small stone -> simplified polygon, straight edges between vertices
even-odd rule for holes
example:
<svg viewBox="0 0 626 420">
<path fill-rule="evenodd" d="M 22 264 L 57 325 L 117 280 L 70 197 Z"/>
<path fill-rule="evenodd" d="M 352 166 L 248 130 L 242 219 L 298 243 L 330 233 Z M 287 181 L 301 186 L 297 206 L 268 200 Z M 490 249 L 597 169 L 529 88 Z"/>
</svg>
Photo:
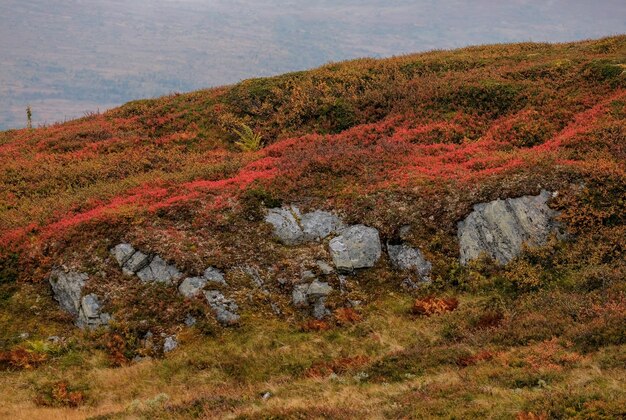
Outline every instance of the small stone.
<svg viewBox="0 0 626 420">
<path fill-rule="evenodd" d="M 411 271 L 416 273 L 422 281 L 429 281 L 429 275 L 432 269 L 432 264 L 427 260 L 419 249 L 411 247 L 405 244 L 397 245 L 388 244 L 388 251 L 391 262 L 394 268 L 405 271 Z"/>
<path fill-rule="evenodd" d="M 20 333 L 19 336 L 20 339 L 24 340 L 30 337 L 30 334 L 26 332 L 22 332 L 24 333 Z"/>
<path fill-rule="evenodd" d="M 82 328 L 86 327 L 92 329 L 108 324 L 111 318 L 109 314 L 105 313 L 102 313 L 102 309 L 98 297 L 94 294 L 87 294 L 81 300 L 81 305 L 78 317 L 76 323 L 78 327 Z"/>
<path fill-rule="evenodd" d="M 146 267 L 151 262 L 149 255 L 144 254 L 140 251 L 136 251 L 125 263 L 123 267 L 125 274 L 132 273 L 132 274 L 136 273 Z"/>
<path fill-rule="evenodd" d="M 197 319 L 193 316 L 189 314 L 186 317 L 184 322 L 187 327 L 191 327 L 195 325 L 197 323 Z"/>
<path fill-rule="evenodd" d="M 314 273 L 312 271 L 308 270 L 306 271 L 304 271 L 301 275 L 301 281 L 304 282 L 309 282 L 315 279 L 316 277 Z"/>
<path fill-rule="evenodd" d="M 326 301 L 325 297 L 321 297 L 315 301 L 313 309 L 313 315 L 315 318 L 320 320 L 324 318 L 331 313 L 326 309 L 325 305 L 325 301 Z"/>
<path fill-rule="evenodd" d="M 241 317 L 237 314 L 238 306 L 235 302 L 226 298 L 219 290 L 210 290 L 204 292 L 207 301 L 215 313 L 218 322 L 226 326 L 231 326 L 237 324 Z"/>
<path fill-rule="evenodd" d="M 264 393 L 263 393 L 261 398 L 264 400 L 268 400 L 272 395 L 270 392 L 266 392 Z"/>
<path fill-rule="evenodd" d="M 226 285 L 226 283 L 223 272 L 213 267 L 208 267 L 204 272 L 203 277 L 210 282 L 211 282 L 219 284 Z"/>
<path fill-rule="evenodd" d="M 328 283 L 316 280 L 310 284 L 307 291 L 307 296 L 310 301 L 319 299 L 324 298 L 331 293 L 333 289 Z"/>
<path fill-rule="evenodd" d="M 178 343 L 174 336 L 167 336 L 165 340 L 163 346 L 163 352 L 166 353 L 173 351 L 178 345 Z"/>
<path fill-rule="evenodd" d="M 110 250 L 110 252 L 114 257 L 121 268 L 127 262 L 136 251 L 132 245 L 127 243 L 120 243 Z"/>
<path fill-rule="evenodd" d="M 181 295 L 185 296 L 187 298 L 191 298 L 196 296 L 200 294 L 207 283 L 207 279 L 204 277 L 190 277 L 183 280 L 178 289 Z"/>
<path fill-rule="evenodd" d="M 306 307 L 308 303 L 308 299 L 307 292 L 309 288 L 309 284 L 299 284 L 294 286 L 292 293 L 292 302 L 294 306 L 299 307 Z"/>
<path fill-rule="evenodd" d="M 62 339 L 58 336 L 49 336 L 47 339 L 47 341 L 49 341 L 53 343 L 54 344 L 56 344 L 62 341 Z"/>
<path fill-rule="evenodd" d="M 322 274 L 327 275 L 331 275 L 334 271 L 333 267 L 324 261 L 318 260 L 316 263 L 318 268 Z"/>
</svg>

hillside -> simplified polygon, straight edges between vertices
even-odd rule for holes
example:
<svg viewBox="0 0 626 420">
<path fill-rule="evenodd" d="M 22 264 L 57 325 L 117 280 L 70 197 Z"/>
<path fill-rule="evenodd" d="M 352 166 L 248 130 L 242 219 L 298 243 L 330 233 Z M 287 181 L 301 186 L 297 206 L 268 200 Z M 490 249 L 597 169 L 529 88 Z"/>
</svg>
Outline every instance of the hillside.
<svg viewBox="0 0 626 420">
<path fill-rule="evenodd" d="M 15 418 L 236 417 L 240 418 L 465 417 L 480 415 L 501 418 L 616 418 L 625 415 L 626 295 L 626 35 L 569 44 L 521 44 L 481 46 L 375 60 L 364 59 L 207 90 L 131 102 L 108 112 L 42 128 L 0 131 L 0 416 Z M 236 145 L 246 127 L 264 140 L 259 150 L 243 151 Z M 84 306 L 87 295 L 97 300 L 92 313 Z"/>
</svg>

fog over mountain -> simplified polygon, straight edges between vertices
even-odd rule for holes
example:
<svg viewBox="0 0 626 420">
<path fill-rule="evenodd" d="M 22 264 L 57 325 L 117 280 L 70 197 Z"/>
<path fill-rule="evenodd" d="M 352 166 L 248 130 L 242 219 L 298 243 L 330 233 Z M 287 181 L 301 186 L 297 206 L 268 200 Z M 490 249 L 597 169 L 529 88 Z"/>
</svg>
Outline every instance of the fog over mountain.
<svg viewBox="0 0 626 420">
<path fill-rule="evenodd" d="M 569 41 L 626 32 L 626 3 L 622 0 L 562 0 L 542 1 L 520 0 L 501 1 L 415 0 L 386 1 L 380 0 L 330 0 L 312 1 L 282 0 L 3 0 L 0 4 L 0 129 L 25 126 L 25 106 L 32 105 L 34 124 L 49 123 L 82 115 L 87 111 L 102 110 L 129 100 L 231 83 L 246 78 L 269 75 L 314 67 L 329 62 L 365 56 L 379 57 L 433 49 L 450 48 L 473 44 L 521 41 Z"/>
</svg>

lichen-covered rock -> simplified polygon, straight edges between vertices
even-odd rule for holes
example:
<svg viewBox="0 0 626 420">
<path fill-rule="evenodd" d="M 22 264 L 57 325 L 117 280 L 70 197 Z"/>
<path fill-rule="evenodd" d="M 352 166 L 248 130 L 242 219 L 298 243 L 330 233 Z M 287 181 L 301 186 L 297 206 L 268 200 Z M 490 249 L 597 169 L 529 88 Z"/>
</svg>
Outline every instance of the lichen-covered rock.
<svg viewBox="0 0 626 420">
<path fill-rule="evenodd" d="M 226 285 L 225 276 L 224 278 L 224 273 L 218 269 L 213 267 L 208 267 L 204 272 L 203 276 L 207 281 L 219 284 Z"/>
<path fill-rule="evenodd" d="M 182 274 L 174 265 L 168 264 L 162 258 L 157 255 L 151 261 L 148 265 L 136 273 L 142 282 L 153 282 L 170 284 L 178 280 L 182 277 Z"/>
<path fill-rule="evenodd" d="M 373 267 L 379 259 L 381 255 L 381 245 L 378 230 L 362 225 L 355 225 L 344 230 L 341 235 L 331 240 L 329 244 L 330 252 L 336 268 L 341 271 L 352 271 L 355 269 Z"/>
<path fill-rule="evenodd" d="M 92 329 L 109 324 L 111 317 L 108 313 L 102 312 L 102 307 L 98 298 L 95 294 L 89 294 L 82 297 L 81 304 L 76 324 L 81 328 L 87 328 Z"/>
<path fill-rule="evenodd" d="M 413 248 L 405 244 L 395 245 L 388 244 L 388 253 L 393 267 L 400 270 L 413 272 L 417 274 L 421 280 L 426 281 L 430 279 L 428 277 L 432 269 L 432 264 L 426 260 L 420 249 Z"/>
<path fill-rule="evenodd" d="M 238 305 L 230 299 L 228 299 L 218 290 L 205 291 L 205 297 L 210 307 L 212 308 L 216 315 L 217 320 L 223 325 L 228 326 L 236 325 L 239 321 L 240 317 L 237 313 L 238 309 Z"/>
<path fill-rule="evenodd" d="M 136 251 L 132 245 L 127 243 L 120 243 L 110 250 L 110 252 L 114 257 L 118 263 L 120 267 L 123 267 L 126 263 L 133 255 Z"/>
<path fill-rule="evenodd" d="M 265 220 L 273 226 L 274 230 L 274 234 L 284 245 L 298 245 L 306 242 L 319 241 L 339 231 L 343 228 L 343 223 L 337 216 L 329 212 L 321 211 L 315 211 L 303 214 L 300 211 L 296 206 L 291 206 L 286 208 L 275 208 L 269 210 Z"/>
<path fill-rule="evenodd" d="M 122 268 L 123 268 L 124 274 L 128 275 L 132 275 L 138 272 L 150 264 L 151 260 L 149 255 L 145 254 L 140 251 L 135 251 L 128 259 L 124 264 Z"/>
<path fill-rule="evenodd" d="M 284 245 L 296 245 L 302 243 L 304 240 L 304 235 L 299 221 L 301 217 L 299 209 L 294 206 L 287 208 L 278 208 L 270 209 L 265 219 L 265 221 L 271 224 L 274 229 L 274 234 Z"/>
<path fill-rule="evenodd" d="M 179 286 L 178 289 L 181 295 L 185 297 L 190 298 L 194 297 L 200 294 L 206 285 L 208 280 L 204 277 L 190 277 L 183 280 Z"/>
<path fill-rule="evenodd" d="M 524 242 L 530 246 L 540 246 L 545 244 L 550 234 L 558 231 L 558 224 L 554 221 L 558 213 L 546 206 L 551 193 L 544 190 L 537 196 L 526 196 L 510 199 L 494 201 L 475 205 L 472 213 L 465 219 L 458 223 L 458 235 L 460 247 L 460 262 L 464 264 L 479 257 L 483 253 L 491 257 L 499 263 L 506 264 L 521 253 Z"/>
<path fill-rule="evenodd" d="M 67 271 L 60 269 L 56 269 L 52 271 L 49 279 L 55 298 L 63 309 L 67 311 L 77 318 L 80 310 L 82 290 L 88 278 L 88 274 L 72 271 Z"/>
</svg>

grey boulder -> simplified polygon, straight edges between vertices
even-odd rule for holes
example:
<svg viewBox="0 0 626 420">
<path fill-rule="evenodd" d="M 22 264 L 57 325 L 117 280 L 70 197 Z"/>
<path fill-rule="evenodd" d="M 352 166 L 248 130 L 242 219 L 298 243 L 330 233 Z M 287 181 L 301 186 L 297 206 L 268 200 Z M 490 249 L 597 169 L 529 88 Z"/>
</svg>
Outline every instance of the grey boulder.
<svg viewBox="0 0 626 420">
<path fill-rule="evenodd" d="M 149 255 L 145 254 L 140 251 L 136 251 L 129 257 L 122 267 L 124 274 L 128 275 L 132 275 L 138 272 L 150 264 L 150 259 Z"/>
<path fill-rule="evenodd" d="M 362 225 L 355 225 L 344 230 L 341 235 L 331 240 L 329 246 L 331 255 L 336 268 L 340 271 L 349 272 L 356 269 L 373 267 L 382 255 L 379 233 L 376 229 Z"/>
<path fill-rule="evenodd" d="M 531 246 L 540 246 L 545 244 L 551 233 L 558 233 L 558 225 L 555 220 L 558 213 L 548 207 L 547 202 L 551 196 L 550 192 L 544 190 L 538 196 L 525 196 L 494 201 L 475 205 L 472 212 L 463 220 L 458 223 L 458 236 L 460 248 L 460 263 L 466 264 L 484 254 L 492 258 L 501 264 L 506 264 L 521 253 L 524 244 Z"/>
<path fill-rule="evenodd" d="M 61 269 L 54 269 L 49 278 L 49 282 L 51 285 L 55 299 L 57 300 L 62 308 L 76 317 L 78 316 L 80 311 L 82 290 L 88 278 L 88 274 L 72 271 L 65 271 Z"/>
<path fill-rule="evenodd" d="M 428 277 L 432 269 L 432 264 L 427 260 L 419 249 L 411 247 L 405 244 L 395 245 L 388 244 L 387 249 L 393 267 L 397 269 L 416 273 L 421 280 L 428 281 Z"/>
</svg>

